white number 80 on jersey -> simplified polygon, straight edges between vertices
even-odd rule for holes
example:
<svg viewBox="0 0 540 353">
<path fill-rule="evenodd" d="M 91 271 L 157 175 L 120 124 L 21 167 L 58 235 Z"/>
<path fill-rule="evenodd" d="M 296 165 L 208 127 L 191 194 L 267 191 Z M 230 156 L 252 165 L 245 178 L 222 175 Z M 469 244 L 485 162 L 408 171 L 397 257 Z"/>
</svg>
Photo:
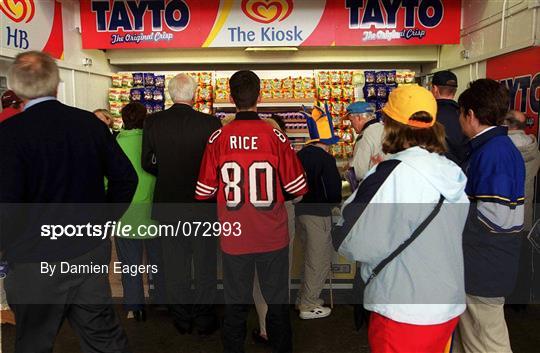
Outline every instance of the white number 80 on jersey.
<svg viewBox="0 0 540 353">
<path fill-rule="evenodd" d="M 248 167 L 248 178 L 249 202 L 255 207 L 259 209 L 272 209 L 276 201 L 276 183 L 275 170 L 268 161 L 255 161 Z M 224 189 L 226 205 L 229 210 L 236 210 L 242 207 L 245 201 L 244 188 L 245 177 L 244 176 L 244 170 L 237 162 L 231 161 L 223 164 L 221 168 L 221 173 L 222 180 L 225 185 Z"/>
</svg>

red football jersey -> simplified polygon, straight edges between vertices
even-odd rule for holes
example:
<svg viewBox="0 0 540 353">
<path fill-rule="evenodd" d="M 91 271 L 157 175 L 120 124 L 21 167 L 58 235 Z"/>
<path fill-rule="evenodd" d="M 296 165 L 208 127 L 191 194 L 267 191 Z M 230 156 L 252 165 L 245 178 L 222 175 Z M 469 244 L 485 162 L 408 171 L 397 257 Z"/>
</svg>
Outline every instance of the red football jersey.
<svg viewBox="0 0 540 353">
<path fill-rule="evenodd" d="M 285 193 L 297 198 L 307 192 L 307 184 L 303 167 L 286 136 L 281 132 L 262 120 L 253 112 L 241 112 L 236 115 L 236 119 L 226 126 L 216 131 L 209 139 L 202 162 L 196 189 L 196 199 L 203 200 L 211 198 L 217 194 L 218 216 L 221 224 L 239 222 L 242 231 L 239 236 L 221 236 L 221 248 L 225 253 L 235 255 L 275 251 L 287 246 L 289 241 L 287 213 L 284 205 Z"/>
</svg>

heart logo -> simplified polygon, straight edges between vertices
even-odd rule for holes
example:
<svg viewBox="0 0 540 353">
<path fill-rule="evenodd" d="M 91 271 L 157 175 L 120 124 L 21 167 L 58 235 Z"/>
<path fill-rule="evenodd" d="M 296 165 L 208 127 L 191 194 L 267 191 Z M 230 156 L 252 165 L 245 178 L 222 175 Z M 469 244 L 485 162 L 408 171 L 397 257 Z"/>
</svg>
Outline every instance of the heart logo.
<svg viewBox="0 0 540 353">
<path fill-rule="evenodd" d="M 0 0 L 0 10 L 11 20 L 17 23 L 25 21 L 27 23 L 31 21 L 34 16 L 35 10 L 34 0 Z"/>
<path fill-rule="evenodd" d="M 242 11 L 251 19 L 258 22 L 267 24 L 276 21 L 276 20 L 281 21 L 285 20 L 291 13 L 294 5 L 292 0 L 242 0 Z"/>
</svg>

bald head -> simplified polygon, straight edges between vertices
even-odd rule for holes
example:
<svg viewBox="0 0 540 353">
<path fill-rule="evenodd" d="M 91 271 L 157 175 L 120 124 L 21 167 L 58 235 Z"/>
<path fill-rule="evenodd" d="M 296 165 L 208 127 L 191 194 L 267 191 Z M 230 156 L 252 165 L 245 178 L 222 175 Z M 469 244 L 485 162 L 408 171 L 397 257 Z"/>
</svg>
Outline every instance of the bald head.
<svg viewBox="0 0 540 353">
<path fill-rule="evenodd" d="M 514 110 L 510 110 L 507 114 L 505 118 L 505 125 L 507 125 L 509 130 L 524 130 L 526 127 L 526 118 L 525 114 L 520 111 Z"/>
<path fill-rule="evenodd" d="M 47 53 L 36 51 L 31 51 L 18 54 L 8 71 L 8 85 L 21 99 L 26 100 L 49 96 L 56 96 L 59 83 L 60 82 L 59 71 L 55 61 Z"/>
</svg>

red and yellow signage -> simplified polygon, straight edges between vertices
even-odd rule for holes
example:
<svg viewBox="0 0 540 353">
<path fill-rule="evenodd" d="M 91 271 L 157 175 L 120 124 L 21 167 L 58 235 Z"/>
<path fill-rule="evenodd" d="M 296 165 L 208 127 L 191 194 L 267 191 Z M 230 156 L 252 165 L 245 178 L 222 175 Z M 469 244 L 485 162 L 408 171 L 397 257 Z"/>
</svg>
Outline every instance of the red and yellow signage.
<svg viewBox="0 0 540 353">
<path fill-rule="evenodd" d="M 504 84 L 509 89 L 510 95 L 510 109 L 521 111 L 527 116 L 527 132 L 538 136 L 539 125 L 538 124 L 538 118 L 540 102 L 540 59 L 540 47 L 533 47 L 490 59 L 487 61 L 486 74 L 488 78 L 494 79 Z"/>
<path fill-rule="evenodd" d="M 34 0 L 0 0 L 0 10 L 12 21 L 18 23 L 23 22 L 27 23 L 31 21 L 34 16 L 35 10 Z"/>
<path fill-rule="evenodd" d="M 63 57 L 63 35 L 62 6 L 60 2 L 52 0 L 34 1 L 36 0 L 0 0 L 1 35 L 2 37 L 0 41 L 2 47 L 10 49 L 23 51 L 30 50 L 42 50 L 47 52 L 57 59 Z"/>
<path fill-rule="evenodd" d="M 295 3 L 291 0 L 276 0 L 272 1 L 250 0 L 242 0 L 241 6 L 242 12 L 251 19 L 258 22 L 266 24 L 271 23 L 277 20 L 280 22 L 286 19 L 291 13 Z"/>
<path fill-rule="evenodd" d="M 81 0 L 81 18 L 84 49 L 139 48 L 230 47 L 263 46 L 366 46 L 456 44 L 459 40 L 461 0 L 397 0 L 392 2 L 379 0 L 208 0 L 203 1 L 191 0 Z"/>
</svg>

